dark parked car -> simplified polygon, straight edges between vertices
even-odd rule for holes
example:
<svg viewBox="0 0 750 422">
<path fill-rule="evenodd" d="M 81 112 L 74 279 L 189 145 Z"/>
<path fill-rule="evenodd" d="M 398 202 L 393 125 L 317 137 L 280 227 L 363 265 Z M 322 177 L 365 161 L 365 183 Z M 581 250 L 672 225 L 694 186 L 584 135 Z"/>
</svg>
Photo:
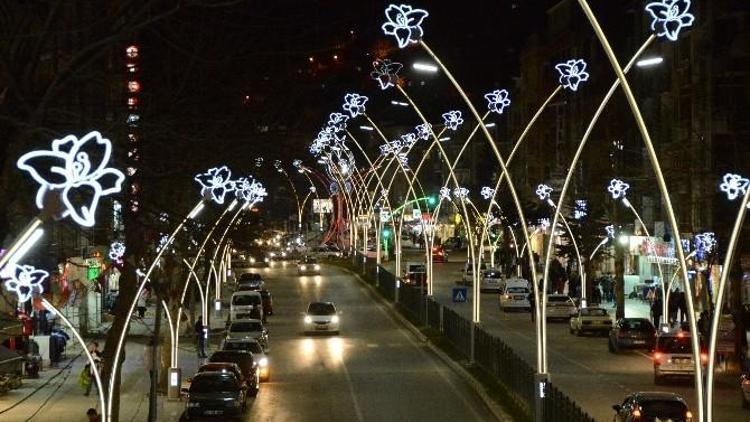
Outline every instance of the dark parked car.
<svg viewBox="0 0 750 422">
<path fill-rule="evenodd" d="M 246 393 L 247 387 L 242 385 L 234 373 L 227 371 L 210 371 L 196 374 L 190 386 L 187 403 L 187 417 L 190 419 L 208 416 L 226 417 L 226 416 L 239 418 L 246 408 Z"/>
<path fill-rule="evenodd" d="M 246 380 L 240 368 L 235 363 L 225 362 L 214 362 L 201 365 L 196 373 L 207 372 L 221 372 L 221 371 L 234 373 L 239 381 L 241 385 L 246 385 Z M 182 381 L 181 390 L 184 394 L 189 393 L 189 389 L 193 379 L 193 377 L 188 377 Z"/>
<path fill-rule="evenodd" d="M 637 392 L 626 397 L 621 405 L 612 405 L 616 413 L 614 419 L 615 422 L 652 422 L 656 420 L 679 422 L 692 422 L 693 418 L 692 413 L 689 409 L 686 402 L 680 395 L 669 392 Z"/>
<path fill-rule="evenodd" d="M 238 290 L 258 290 L 262 288 L 265 284 L 263 280 L 261 275 L 257 273 L 242 273 L 237 282 L 238 286 Z"/>
<path fill-rule="evenodd" d="M 262 306 L 264 315 L 273 315 L 273 302 L 271 293 L 267 290 L 260 290 L 259 292 L 262 298 Z"/>
<path fill-rule="evenodd" d="M 637 349 L 653 350 L 656 342 L 656 329 L 648 319 L 642 318 L 620 318 L 609 332 L 609 351 L 615 353 L 624 348 Z"/>
<path fill-rule="evenodd" d="M 244 350 L 222 350 L 213 353 L 209 358 L 209 362 L 229 362 L 237 364 L 241 370 L 247 382 L 248 386 L 252 391 L 253 388 L 258 389 L 260 384 L 259 380 L 260 376 L 257 363 L 251 352 Z"/>
</svg>

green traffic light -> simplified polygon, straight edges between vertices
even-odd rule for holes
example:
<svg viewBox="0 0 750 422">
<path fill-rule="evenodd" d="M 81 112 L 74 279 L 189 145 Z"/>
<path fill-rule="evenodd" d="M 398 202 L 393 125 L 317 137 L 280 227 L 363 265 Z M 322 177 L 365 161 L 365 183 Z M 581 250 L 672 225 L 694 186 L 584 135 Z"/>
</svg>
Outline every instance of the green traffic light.
<svg viewBox="0 0 750 422">
<path fill-rule="evenodd" d="M 435 196 L 432 196 L 428 197 L 427 201 L 429 205 L 436 205 L 437 201 L 437 198 Z"/>
<path fill-rule="evenodd" d="M 383 229 L 382 232 L 382 237 L 385 239 L 389 238 L 391 235 L 391 231 L 388 229 Z"/>
</svg>

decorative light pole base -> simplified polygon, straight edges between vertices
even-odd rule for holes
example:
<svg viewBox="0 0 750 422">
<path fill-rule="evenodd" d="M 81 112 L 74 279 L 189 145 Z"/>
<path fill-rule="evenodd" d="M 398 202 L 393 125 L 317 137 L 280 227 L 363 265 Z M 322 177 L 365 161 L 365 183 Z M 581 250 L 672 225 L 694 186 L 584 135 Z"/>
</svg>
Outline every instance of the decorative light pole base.
<svg viewBox="0 0 750 422">
<path fill-rule="evenodd" d="M 548 391 L 549 374 L 545 373 L 536 373 L 534 379 L 535 390 L 534 393 L 535 400 L 534 417 L 534 422 L 544 422 L 544 401 L 546 398 Z"/>
<path fill-rule="evenodd" d="M 168 382 L 169 380 L 168 389 L 168 400 L 180 400 L 181 396 L 181 368 L 170 367 L 168 371 Z"/>
</svg>

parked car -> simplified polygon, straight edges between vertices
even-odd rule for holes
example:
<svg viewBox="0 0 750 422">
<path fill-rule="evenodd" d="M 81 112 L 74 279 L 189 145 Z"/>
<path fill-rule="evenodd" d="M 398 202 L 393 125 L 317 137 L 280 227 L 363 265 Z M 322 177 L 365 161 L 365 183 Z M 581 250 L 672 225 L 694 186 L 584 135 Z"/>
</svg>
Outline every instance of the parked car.
<svg viewBox="0 0 750 422">
<path fill-rule="evenodd" d="M 657 336 L 653 356 L 654 382 L 657 386 L 662 383 L 666 377 L 692 377 L 695 372 L 695 362 L 692 355 L 691 340 L 691 333 L 680 329 L 667 333 L 661 333 Z M 701 364 L 705 365 L 707 361 L 707 355 L 703 350 L 700 356 Z"/>
<path fill-rule="evenodd" d="M 531 306 L 528 298 L 530 291 L 528 287 L 507 283 L 500 296 L 500 309 L 504 311 L 515 310 L 530 310 Z"/>
<path fill-rule="evenodd" d="M 547 320 L 560 319 L 568 319 L 577 311 L 577 307 L 574 301 L 569 296 L 561 294 L 548 294 L 547 297 L 546 316 Z"/>
<path fill-rule="evenodd" d="M 467 285 L 471 285 L 473 282 L 473 267 L 470 261 L 467 261 L 464 266 L 462 273 L 462 284 Z M 480 265 L 479 272 L 483 271 L 487 269 L 486 263 L 482 262 Z"/>
<path fill-rule="evenodd" d="M 494 269 L 489 269 L 481 272 L 480 287 L 480 291 L 484 292 L 485 291 L 501 292 L 504 287 L 504 280 L 502 272 L 498 270 Z"/>
<path fill-rule="evenodd" d="M 189 388 L 186 410 L 187 418 L 196 418 L 208 416 L 220 416 L 239 417 L 246 408 L 246 393 L 247 387 L 244 387 L 233 373 L 220 371 L 211 371 L 196 374 Z"/>
<path fill-rule="evenodd" d="M 656 329 L 648 319 L 642 318 L 620 318 L 612 328 L 609 334 L 609 351 L 615 353 L 624 348 L 637 349 L 654 350 L 656 339 Z"/>
<path fill-rule="evenodd" d="M 441 245 L 437 245 L 432 248 L 432 256 L 433 262 L 438 262 L 443 263 L 448 262 L 448 254 L 445 250 L 445 248 Z"/>
<path fill-rule="evenodd" d="M 742 396 L 742 407 L 746 409 L 750 409 L 750 373 L 745 373 L 740 376 L 740 385 Z"/>
<path fill-rule="evenodd" d="M 268 348 L 268 332 L 259 319 L 245 319 L 243 320 L 238 320 L 231 322 L 227 331 L 226 340 L 248 339 L 256 339 L 264 348 Z"/>
<path fill-rule="evenodd" d="M 614 422 L 666 421 L 681 422 L 692 422 L 693 416 L 686 402 L 680 395 L 669 392 L 638 392 L 629 395 L 625 398 L 622 404 L 618 404 L 611 406 L 615 411 Z"/>
<path fill-rule="evenodd" d="M 246 288 L 250 290 L 258 290 L 264 287 L 265 283 L 262 276 L 257 273 L 244 273 L 239 276 L 237 281 L 238 289 Z"/>
<path fill-rule="evenodd" d="M 265 290 L 258 290 L 261 295 L 263 314 L 264 316 L 273 315 L 273 302 L 271 293 L 269 291 L 264 289 Z"/>
<path fill-rule="evenodd" d="M 426 267 L 424 263 L 414 262 L 407 262 L 405 267 L 404 274 L 401 279 L 402 283 L 407 285 L 420 286 L 426 284 Z"/>
<path fill-rule="evenodd" d="M 242 291 L 237 291 L 232 294 L 230 305 L 230 320 L 232 321 L 246 319 L 250 318 L 262 320 L 264 316 L 262 305 L 262 297 L 259 292 L 252 290 L 240 290 Z"/>
<path fill-rule="evenodd" d="M 259 377 L 262 382 L 266 382 L 270 380 L 270 363 L 266 351 L 260 343 L 255 339 L 233 339 L 229 340 L 225 340 L 221 350 L 243 350 L 251 352 L 258 365 Z"/>
<path fill-rule="evenodd" d="M 229 362 L 215 362 L 201 365 L 196 373 L 218 371 L 227 371 L 235 374 L 235 375 L 242 385 L 246 385 L 246 380 L 241 370 L 237 364 Z M 183 393 L 188 394 L 190 386 L 192 383 L 193 377 L 188 377 L 182 381 L 181 390 Z"/>
<path fill-rule="evenodd" d="M 252 353 L 244 350 L 221 350 L 213 353 L 209 358 L 209 362 L 224 362 L 235 363 L 241 370 L 249 389 L 252 391 L 253 388 L 260 389 L 260 384 L 259 380 L 260 376 L 258 365 L 253 356 Z"/>
<path fill-rule="evenodd" d="M 304 314 L 303 320 L 305 333 L 320 332 L 325 332 L 339 334 L 340 330 L 340 316 L 333 302 L 311 302 L 308 306 L 307 310 Z"/>
<path fill-rule="evenodd" d="M 587 332 L 591 332 L 601 334 L 606 334 L 612 329 L 612 319 L 606 309 L 594 307 L 589 307 L 585 308 L 581 308 L 571 317 L 569 322 L 571 334 L 581 335 Z"/>
<path fill-rule="evenodd" d="M 312 257 L 305 257 L 298 263 L 297 268 L 298 275 L 320 275 L 321 268 L 316 258 Z"/>
</svg>

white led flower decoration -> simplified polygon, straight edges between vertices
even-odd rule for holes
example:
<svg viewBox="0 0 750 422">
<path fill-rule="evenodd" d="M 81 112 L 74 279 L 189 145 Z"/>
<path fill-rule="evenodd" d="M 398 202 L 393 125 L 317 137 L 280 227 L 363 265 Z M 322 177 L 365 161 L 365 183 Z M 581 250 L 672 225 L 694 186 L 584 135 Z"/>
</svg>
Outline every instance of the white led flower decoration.
<svg viewBox="0 0 750 422">
<path fill-rule="evenodd" d="M 462 200 L 467 198 L 469 194 L 469 189 L 468 189 L 464 187 L 458 187 L 454 189 L 453 193 L 454 197 Z"/>
<path fill-rule="evenodd" d="M 704 232 L 695 236 L 696 244 L 697 248 L 702 249 L 706 253 L 710 253 L 717 245 L 717 240 L 714 232 Z"/>
<path fill-rule="evenodd" d="M 547 231 L 551 224 L 549 218 L 542 218 L 538 220 L 539 225 L 543 231 Z"/>
<path fill-rule="evenodd" d="M 462 112 L 456 110 L 450 111 L 442 114 L 444 121 L 444 125 L 454 131 L 458 129 L 458 128 L 464 121 L 462 117 Z"/>
<path fill-rule="evenodd" d="M 509 94 L 507 90 L 503 89 L 504 90 L 495 90 L 491 92 L 484 95 L 485 98 L 488 102 L 488 109 L 492 112 L 503 114 L 505 108 L 511 105 L 511 101 L 509 98 Z"/>
<path fill-rule="evenodd" d="M 417 140 L 417 136 L 415 134 L 411 133 L 407 133 L 407 134 L 401 136 L 401 140 L 404 146 L 408 148 L 412 147 L 416 144 Z"/>
<path fill-rule="evenodd" d="M 560 63 L 555 66 L 560 75 L 559 82 L 565 89 L 569 89 L 576 92 L 580 83 L 589 80 L 589 75 L 585 70 L 587 65 L 585 61 L 581 59 L 572 59 L 574 60 L 569 60 L 565 63 Z"/>
<path fill-rule="evenodd" d="M 24 303 L 31 299 L 34 293 L 43 294 L 43 288 L 42 283 L 50 274 L 43 270 L 39 270 L 32 266 L 25 265 L 12 264 L 3 269 L 3 277 L 5 281 L 4 285 L 7 290 L 16 294 L 20 303 Z"/>
<path fill-rule="evenodd" d="M 630 185 L 618 179 L 612 179 L 607 189 L 611 194 L 613 199 L 625 198 Z"/>
<path fill-rule="evenodd" d="M 392 151 L 391 145 L 388 143 L 378 146 L 382 156 L 383 154 L 384 156 L 390 154 Z"/>
<path fill-rule="evenodd" d="M 486 200 L 487 200 L 491 199 L 494 195 L 496 190 L 488 186 L 483 186 L 480 191 L 480 195 Z"/>
<path fill-rule="evenodd" d="M 169 241 L 169 237 L 167 234 L 161 233 L 160 235 L 159 242 L 156 248 L 157 252 L 161 251 L 164 247 L 166 247 Z"/>
<path fill-rule="evenodd" d="M 729 200 L 733 201 L 747 192 L 747 189 L 750 184 L 750 180 L 747 179 L 737 174 L 728 173 L 723 176 L 723 180 L 719 187 L 722 192 L 726 193 Z"/>
<path fill-rule="evenodd" d="M 690 247 L 691 245 L 689 240 L 687 239 L 681 239 L 681 242 L 683 249 L 684 252 L 690 252 Z"/>
<path fill-rule="evenodd" d="M 691 0 L 660 0 L 649 3 L 645 6 L 645 10 L 650 14 L 652 19 L 651 26 L 652 31 L 655 31 L 657 37 L 664 37 L 672 41 L 676 41 L 682 29 L 692 26 L 695 18 L 690 12 Z"/>
<path fill-rule="evenodd" d="M 262 167 L 264 161 L 263 157 L 259 157 L 255 159 L 255 166 L 258 168 Z"/>
<path fill-rule="evenodd" d="M 202 196 L 209 195 L 212 200 L 218 204 L 224 204 L 226 193 L 230 192 L 234 190 L 234 184 L 231 180 L 231 172 L 227 166 L 221 166 L 223 167 L 211 168 L 205 173 L 197 175 L 193 178 L 202 186 L 201 193 Z"/>
<path fill-rule="evenodd" d="M 282 164 L 281 160 L 275 160 L 273 165 L 275 169 L 281 172 L 283 168 L 283 164 Z"/>
<path fill-rule="evenodd" d="M 408 158 L 407 153 L 403 152 L 397 155 L 400 162 L 403 167 L 408 167 Z"/>
<path fill-rule="evenodd" d="M 451 198 L 451 192 L 449 188 L 447 187 L 442 187 L 439 192 L 440 198 L 450 200 Z"/>
<path fill-rule="evenodd" d="M 332 129 L 337 132 L 345 130 L 347 125 L 347 121 L 349 120 L 349 116 L 338 112 L 330 113 L 328 122 L 327 127 Z"/>
<path fill-rule="evenodd" d="M 371 73 L 371 78 L 378 82 L 381 89 L 384 90 L 396 85 L 398 81 L 398 72 L 402 69 L 403 65 L 397 62 L 393 62 L 388 59 L 376 59 L 373 63 L 374 70 Z"/>
<path fill-rule="evenodd" d="M 294 167 L 300 169 L 302 165 L 302 161 L 300 159 L 296 159 L 292 161 L 293 168 Z"/>
<path fill-rule="evenodd" d="M 126 247 L 124 243 L 120 241 L 115 241 L 111 243 L 110 248 L 108 254 L 109 259 L 113 261 L 120 262 L 126 251 Z"/>
<path fill-rule="evenodd" d="M 317 190 L 315 186 L 310 186 L 309 189 L 310 192 L 314 194 L 315 192 L 316 194 Z"/>
<path fill-rule="evenodd" d="M 606 233 L 608 238 L 614 238 L 615 236 L 615 229 L 614 225 L 607 225 L 605 228 Z"/>
<path fill-rule="evenodd" d="M 403 143 L 400 139 L 396 139 L 391 142 L 391 149 L 394 154 L 398 154 L 403 148 L 404 147 Z"/>
<path fill-rule="evenodd" d="M 539 184 L 535 192 L 539 199 L 544 201 L 550 199 L 550 195 L 553 190 L 549 185 L 543 184 Z"/>
<path fill-rule="evenodd" d="M 249 178 L 241 177 L 235 183 L 235 194 L 238 200 L 248 202 L 260 202 L 267 196 L 267 192 L 261 183 L 251 177 Z"/>
<path fill-rule="evenodd" d="M 424 140 L 428 140 L 432 134 L 432 128 L 431 124 L 427 123 L 424 123 L 419 125 L 415 128 L 416 132 L 416 136 L 420 139 Z"/>
<path fill-rule="evenodd" d="M 36 197 L 36 206 L 42 210 L 44 196 L 49 191 L 60 191 L 60 198 L 65 208 L 62 217 L 69 216 L 80 225 L 87 227 L 94 226 L 96 209 L 102 197 L 120 192 L 125 177 L 123 173 L 116 169 L 108 167 L 112 150 L 111 141 L 105 138 L 96 130 L 79 139 L 73 135 L 52 141 L 52 150 L 38 150 L 27 153 L 20 157 L 17 163 L 18 168 L 29 173 L 40 185 Z"/>
<path fill-rule="evenodd" d="M 588 215 L 588 205 L 586 200 L 575 200 L 574 218 L 578 220 Z"/>
<path fill-rule="evenodd" d="M 416 43 L 423 37 L 423 30 L 421 27 L 423 21 L 428 15 L 428 11 L 421 9 L 415 9 L 408 5 L 398 5 L 391 4 L 385 11 L 387 22 L 382 25 L 382 29 L 386 35 L 391 35 L 396 38 L 399 48 L 403 48 L 409 45 L 409 43 Z"/>
<path fill-rule="evenodd" d="M 352 118 L 356 117 L 360 115 L 364 115 L 366 109 L 365 105 L 369 98 L 355 93 L 350 93 L 345 95 L 343 107 L 344 110 L 347 111 Z"/>
</svg>

